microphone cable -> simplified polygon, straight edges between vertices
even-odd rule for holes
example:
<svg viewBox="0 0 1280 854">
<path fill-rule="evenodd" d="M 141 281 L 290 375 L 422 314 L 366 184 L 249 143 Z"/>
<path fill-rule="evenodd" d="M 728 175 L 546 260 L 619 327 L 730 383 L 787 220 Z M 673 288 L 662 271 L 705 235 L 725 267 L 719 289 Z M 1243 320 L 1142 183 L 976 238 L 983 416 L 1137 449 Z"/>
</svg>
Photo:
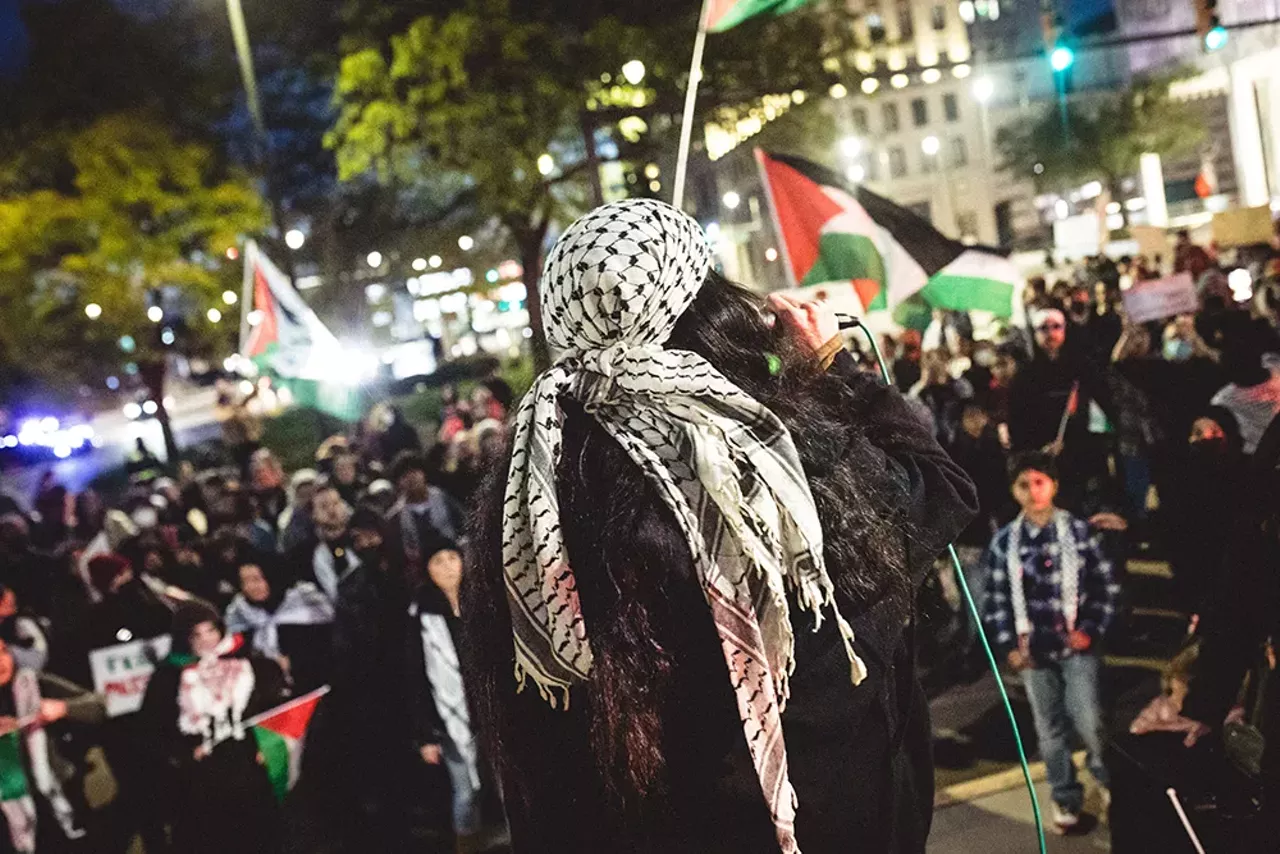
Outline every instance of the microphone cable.
<svg viewBox="0 0 1280 854">
<path fill-rule="evenodd" d="M 1012 731 L 1025 784 L 1032 806 L 1037 837 L 1039 854 L 1046 854 L 1046 840 L 1042 815 L 1031 774 L 1020 730 L 992 648 L 987 636 L 957 553 L 953 544 L 949 544 L 947 551 L 971 618 L 974 622 L 990 669 L 994 676 L 997 688 Z M 875 356 L 883 380 L 886 385 L 892 385 L 890 374 L 874 336 L 858 318 L 843 314 L 837 314 L 840 330 L 857 329 L 863 333 Z"/>
</svg>

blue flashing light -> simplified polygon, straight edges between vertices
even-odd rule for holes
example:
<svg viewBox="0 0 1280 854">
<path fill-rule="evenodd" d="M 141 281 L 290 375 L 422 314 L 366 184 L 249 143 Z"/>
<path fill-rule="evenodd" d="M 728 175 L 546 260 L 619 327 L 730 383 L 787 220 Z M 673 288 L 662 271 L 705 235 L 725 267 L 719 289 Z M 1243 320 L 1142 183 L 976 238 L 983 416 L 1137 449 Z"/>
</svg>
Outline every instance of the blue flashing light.
<svg viewBox="0 0 1280 854">
<path fill-rule="evenodd" d="M 1074 62 L 1074 53 L 1071 48 L 1064 45 L 1059 45 L 1050 53 L 1050 62 L 1052 69 L 1056 72 L 1062 72 L 1069 68 Z"/>
<path fill-rule="evenodd" d="M 1229 39 L 1229 34 L 1226 28 L 1219 24 L 1208 31 L 1204 37 L 1204 42 L 1205 48 L 1209 51 L 1216 51 L 1225 47 Z"/>
</svg>

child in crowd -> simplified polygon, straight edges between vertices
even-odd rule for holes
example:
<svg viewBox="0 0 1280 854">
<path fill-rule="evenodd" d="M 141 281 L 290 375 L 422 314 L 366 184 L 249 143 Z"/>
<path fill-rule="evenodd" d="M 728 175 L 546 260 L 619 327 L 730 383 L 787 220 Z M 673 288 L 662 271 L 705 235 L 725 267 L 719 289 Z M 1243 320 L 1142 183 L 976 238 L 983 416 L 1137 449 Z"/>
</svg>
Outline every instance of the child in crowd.
<svg viewBox="0 0 1280 854">
<path fill-rule="evenodd" d="M 1102 550 L 1100 537 L 1088 523 L 1055 506 L 1059 478 L 1052 456 L 1036 451 L 1018 458 L 1012 473 L 1012 493 L 1022 513 L 995 534 L 983 560 L 987 582 L 983 617 L 989 637 L 1013 670 L 1022 674 L 1055 805 L 1054 827 L 1062 835 L 1078 828 L 1085 799 L 1071 757 L 1071 735 L 1073 728 L 1088 752 L 1088 768 L 1108 801 L 1109 776 L 1101 758 L 1104 734 L 1099 690 L 1100 646 L 1114 618 L 1119 591 L 1112 567 Z"/>
</svg>

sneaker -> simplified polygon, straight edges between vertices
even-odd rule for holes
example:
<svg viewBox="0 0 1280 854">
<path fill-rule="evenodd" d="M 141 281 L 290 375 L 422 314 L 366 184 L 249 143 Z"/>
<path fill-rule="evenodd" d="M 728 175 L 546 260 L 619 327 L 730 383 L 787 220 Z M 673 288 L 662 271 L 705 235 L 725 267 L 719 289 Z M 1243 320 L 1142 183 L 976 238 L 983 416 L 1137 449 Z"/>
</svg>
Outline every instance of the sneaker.
<svg viewBox="0 0 1280 854">
<path fill-rule="evenodd" d="M 1080 817 L 1079 813 L 1064 809 L 1059 805 L 1055 804 L 1054 808 L 1053 823 L 1055 832 L 1059 835 L 1066 835 L 1074 831 L 1080 825 Z"/>
</svg>

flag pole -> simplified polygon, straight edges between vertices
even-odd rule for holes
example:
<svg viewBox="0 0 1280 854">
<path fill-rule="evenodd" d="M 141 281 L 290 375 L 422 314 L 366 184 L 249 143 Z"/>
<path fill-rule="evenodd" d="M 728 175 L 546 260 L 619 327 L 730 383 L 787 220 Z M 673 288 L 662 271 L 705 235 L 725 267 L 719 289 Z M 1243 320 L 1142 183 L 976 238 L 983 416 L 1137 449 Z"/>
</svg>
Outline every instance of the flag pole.
<svg viewBox="0 0 1280 854">
<path fill-rule="evenodd" d="M 245 355 L 250 331 L 249 314 L 253 309 L 254 287 L 254 271 L 257 259 L 258 248 L 255 240 L 250 240 L 246 242 L 243 254 L 244 270 L 240 303 L 241 307 L 239 350 L 241 356 Z"/>
<path fill-rule="evenodd" d="M 331 689 L 329 685 L 325 685 L 253 717 L 243 723 L 244 727 L 255 726 L 270 718 L 312 701 L 329 693 Z"/>
<path fill-rule="evenodd" d="M 687 175 L 697 95 L 702 76 L 702 66 L 707 34 L 707 25 L 710 12 L 711 0 L 703 0 L 686 91 L 672 203 L 678 209 L 682 208 Z"/>
</svg>

